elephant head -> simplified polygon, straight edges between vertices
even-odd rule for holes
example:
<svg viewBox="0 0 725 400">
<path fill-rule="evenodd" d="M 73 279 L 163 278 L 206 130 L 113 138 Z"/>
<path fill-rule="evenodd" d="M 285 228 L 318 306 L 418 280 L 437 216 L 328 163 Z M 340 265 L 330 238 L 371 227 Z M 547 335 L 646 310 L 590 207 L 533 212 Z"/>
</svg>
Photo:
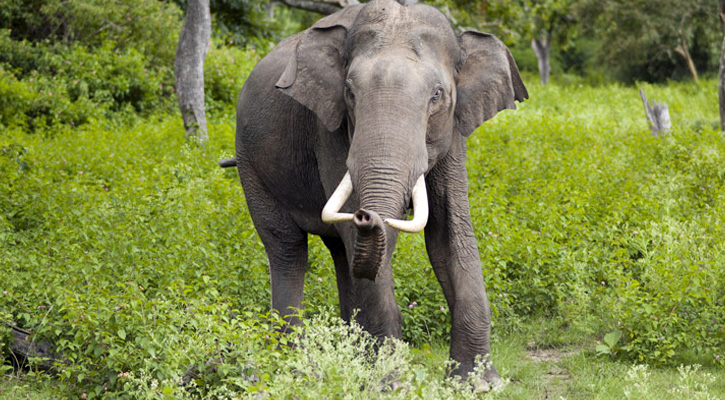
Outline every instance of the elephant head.
<svg viewBox="0 0 725 400">
<path fill-rule="evenodd" d="M 422 5 L 404 6 L 391 0 L 376 0 L 368 4 L 351 6 L 318 22 L 299 39 L 295 52 L 277 83 L 279 89 L 314 112 L 328 131 L 348 135 L 350 144 L 346 162 L 348 171 L 326 205 L 322 217 L 326 223 L 353 222 L 358 229 L 353 260 L 353 276 L 375 279 L 379 268 L 390 259 L 398 231 L 417 232 L 424 228 L 428 216 L 425 174 L 450 152 L 453 135 L 468 136 L 480 125 L 501 110 L 515 108 L 514 100 L 523 101 L 528 95 L 510 51 L 494 36 L 476 32 L 466 32 L 457 36 L 444 16 L 434 8 Z M 353 213 L 339 213 L 353 191 L 359 200 L 359 209 Z M 414 218 L 410 221 L 404 220 L 404 215 L 412 201 Z"/>
</svg>

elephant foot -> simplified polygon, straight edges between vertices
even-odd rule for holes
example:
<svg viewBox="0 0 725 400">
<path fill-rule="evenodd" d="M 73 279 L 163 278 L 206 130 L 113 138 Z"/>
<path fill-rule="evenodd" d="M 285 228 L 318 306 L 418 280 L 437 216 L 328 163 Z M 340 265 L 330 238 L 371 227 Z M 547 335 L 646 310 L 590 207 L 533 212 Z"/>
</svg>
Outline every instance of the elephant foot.
<svg viewBox="0 0 725 400">
<path fill-rule="evenodd" d="M 385 377 L 380 383 L 378 388 L 378 392 L 383 393 L 395 392 L 400 390 L 402 394 L 408 392 L 408 387 L 400 380 L 399 373 L 395 372 Z"/>
<path fill-rule="evenodd" d="M 472 390 L 476 393 L 485 393 L 502 389 L 504 385 L 504 383 L 496 369 L 490 361 L 480 363 L 476 362 L 476 365 L 471 372 L 461 374 L 462 371 L 455 372 L 458 376 L 460 380 L 460 387 L 465 390 Z"/>
<path fill-rule="evenodd" d="M 503 386 L 503 382 L 500 376 L 495 368 L 492 364 L 485 372 L 483 377 L 475 377 L 475 380 L 472 382 L 473 386 L 474 392 L 479 393 L 486 393 L 492 391 L 500 390 Z"/>
</svg>

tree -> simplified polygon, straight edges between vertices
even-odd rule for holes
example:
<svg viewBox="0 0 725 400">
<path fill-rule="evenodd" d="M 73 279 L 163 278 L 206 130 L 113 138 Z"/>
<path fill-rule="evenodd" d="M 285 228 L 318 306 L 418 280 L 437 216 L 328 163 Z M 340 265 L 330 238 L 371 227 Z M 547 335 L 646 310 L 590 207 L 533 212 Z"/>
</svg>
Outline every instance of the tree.
<svg viewBox="0 0 725 400">
<path fill-rule="evenodd" d="M 718 90 L 719 98 L 720 123 L 722 131 L 725 131 L 725 0 L 719 0 L 719 14 L 721 22 L 721 30 L 723 34 L 723 39 L 720 59 L 719 78 Z"/>
<path fill-rule="evenodd" d="M 575 20 L 570 11 L 576 0 L 487 0 L 481 10 L 486 12 L 486 17 L 506 33 L 523 37 L 531 42 L 532 49 L 537 57 L 541 83 L 547 85 L 551 73 L 550 54 L 552 47 L 556 45 L 566 48 L 577 32 L 577 26 Z"/>
<path fill-rule="evenodd" d="M 92 48 L 100 47 L 104 42 L 112 42 L 115 49 L 125 49 L 134 48 L 144 53 L 149 64 L 163 66 L 167 65 L 173 60 L 179 25 L 180 10 L 176 5 L 164 3 L 157 0 L 115 0 L 110 7 L 107 0 L 20 0 L 6 1 L 0 0 L 0 27 L 10 29 L 10 38 L 20 41 L 59 43 L 66 45 L 78 44 Z M 4 55 L 0 53 L 0 62 Z"/>
<path fill-rule="evenodd" d="M 680 59 L 685 65 L 692 79 L 697 80 L 699 76 L 693 49 L 704 43 L 711 43 L 718 29 L 714 17 L 716 4 L 709 0 L 581 0 L 577 11 L 580 18 L 602 38 L 603 59 L 614 65 L 654 65 L 663 59 Z"/>
<path fill-rule="evenodd" d="M 187 140 L 194 141 L 202 144 L 208 140 L 208 136 L 204 106 L 204 63 L 211 36 L 211 12 L 213 6 L 220 17 L 221 25 L 228 30 L 240 29 L 261 31 L 258 18 L 248 18 L 255 15 L 254 10 L 261 10 L 262 0 L 210 0 L 180 0 L 176 0 L 181 6 L 186 5 L 186 13 L 177 48 L 175 62 L 176 89 Z M 281 0 L 289 6 L 325 14 L 331 14 L 350 4 L 357 4 L 358 0 Z M 242 10 L 248 19 L 237 25 L 230 21 L 234 10 Z"/>
<path fill-rule="evenodd" d="M 188 0 L 186 13 L 177 48 L 175 63 L 176 88 L 187 140 L 194 140 L 202 144 L 208 140 L 208 136 L 204 108 L 204 63 L 209 42 L 211 38 L 211 17 L 209 5 L 209 0 Z"/>
</svg>

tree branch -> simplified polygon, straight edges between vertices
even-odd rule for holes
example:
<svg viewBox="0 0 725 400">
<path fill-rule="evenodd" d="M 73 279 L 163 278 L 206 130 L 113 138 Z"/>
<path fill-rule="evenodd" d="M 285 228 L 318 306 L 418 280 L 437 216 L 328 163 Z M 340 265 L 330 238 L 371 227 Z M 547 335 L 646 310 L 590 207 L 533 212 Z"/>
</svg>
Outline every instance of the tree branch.
<svg viewBox="0 0 725 400">
<path fill-rule="evenodd" d="M 279 0 L 284 4 L 288 6 L 327 15 L 337 12 L 345 6 L 352 4 L 357 4 L 358 0 L 353 0 L 347 1 L 343 0 L 337 1 L 331 1 L 299 0 Z"/>
</svg>

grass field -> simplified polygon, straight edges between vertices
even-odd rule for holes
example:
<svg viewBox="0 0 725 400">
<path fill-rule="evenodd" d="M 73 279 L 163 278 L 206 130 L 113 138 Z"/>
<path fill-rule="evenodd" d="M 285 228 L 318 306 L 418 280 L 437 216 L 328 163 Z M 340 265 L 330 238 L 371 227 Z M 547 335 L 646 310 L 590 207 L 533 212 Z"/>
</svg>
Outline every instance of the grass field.
<svg viewBox="0 0 725 400">
<path fill-rule="evenodd" d="M 310 266 L 306 282 L 306 315 L 321 340 L 337 346 L 327 352 L 313 352 L 315 346 L 277 346 L 293 339 L 275 334 L 276 317 L 268 315 L 269 289 L 264 251 L 252 227 L 235 171 L 218 169 L 215 161 L 233 155 L 233 110 L 221 107 L 210 119 L 210 143 L 202 149 L 185 146 L 179 116 L 160 114 L 146 118 L 92 119 L 81 127 L 59 124 L 30 132 L 20 127 L 7 126 L 0 134 L 0 345 L 8 354 L 11 323 L 32 330 L 33 340 L 51 340 L 64 358 L 53 373 L 17 373 L 8 363 L 1 367 L 0 398 L 114 397 L 125 398 L 241 397 L 302 398 L 461 398 L 478 396 L 445 381 L 449 317 L 441 291 L 428 264 L 422 235 L 402 235 L 394 257 L 397 296 L 403 313 L 406 346 L 391 348 L 390 354 L 377 360 L 364 356 L 348 332 L 328 315 L 337 302 L 332 262 L 318 239 L 310 238 Z M 508 399 L 690 399 L 725 398 L 725 278 L 722 217 L 725 213 L 725 141 L 717 128 L 716 85 L 713 81 L 643 87 L 649 97 L 669 104 L 674 128 L 665 136 L 650 135 L 636 87 L 530 84 L 531 100 L 483 125 L 469 140 L 469 171 L 472 212 L 494 316 L 493 359 L 507 383 L 501 390 L 484 397 Z M 199 369 L 190 388 L 177 385 L 193 364 Z M 397 390 L 381 390 L 390 375 L 402 384 Z"/>
</svg>

